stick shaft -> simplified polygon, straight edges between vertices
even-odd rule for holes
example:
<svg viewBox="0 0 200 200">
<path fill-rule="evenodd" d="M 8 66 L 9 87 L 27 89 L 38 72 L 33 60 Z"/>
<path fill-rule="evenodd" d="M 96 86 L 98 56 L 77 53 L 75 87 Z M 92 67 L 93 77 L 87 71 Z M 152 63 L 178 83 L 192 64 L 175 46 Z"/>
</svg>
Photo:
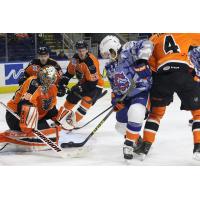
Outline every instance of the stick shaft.
<svg viewBox="0 0 200 200">
<path fill-rule="evenodd" d="M 80 129 L 86 126 L 90 123 L 95 120 L 100 116 L 113 107 L 113 105 L 110 106 L 106 109 L 100 113 L 92 119 L 82 126 L 78 127 L 73 128 L 76 129 L 74 130 Z"/>
</svg>

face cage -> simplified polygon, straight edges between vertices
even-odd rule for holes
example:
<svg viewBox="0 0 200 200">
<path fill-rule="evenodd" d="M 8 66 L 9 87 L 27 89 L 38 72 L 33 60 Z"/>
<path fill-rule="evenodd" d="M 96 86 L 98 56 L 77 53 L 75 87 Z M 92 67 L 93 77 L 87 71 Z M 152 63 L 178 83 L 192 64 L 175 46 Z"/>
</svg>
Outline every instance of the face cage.
<svg viewBox="0 0 200 200">
<path fill-rule="evenodd" d="M 54 76 L 54 78 L 50 78 L 45 75 L 47 74 L 43 74 L 42 77 L 40 74 L 40 81 L 42 85 L 43 88 L 45 88 L 45 90 L 48 90 L 49 88 L 55 81 L 56 80 Z"/>
</svg>

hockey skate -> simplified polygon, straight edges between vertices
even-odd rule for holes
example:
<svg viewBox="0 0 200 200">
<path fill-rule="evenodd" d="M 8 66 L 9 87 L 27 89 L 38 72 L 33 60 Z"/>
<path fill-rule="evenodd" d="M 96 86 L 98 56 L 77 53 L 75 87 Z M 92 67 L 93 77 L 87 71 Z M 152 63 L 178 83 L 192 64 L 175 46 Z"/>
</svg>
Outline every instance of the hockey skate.
<svg viewBox="0 0 200 200">
<path fill-rule="evenodd" d="M 123 148 L 124 159 L 129 160 L 133 159 L 134 152 L 137 147 L 137 144 L 134 142 L 127 140 L 125 140 Z"/>
<path fill-rule="evenodd" d="M 193 159 L 196 159 L 194 160 L 200 161 L 200 143 L 196 143 L 195 145 L 194 143 L 193 155 Z"/>
<path fill-rule="evenodd" d="M 146 157 L 151 147 L 152 143 L 148 142 L 143 142 L 140 148 L 134 152 L 137 153 L 139 156 L 140 154 L 140 160 L 143 161 Z"/>
<path fill-rule="evenodd" d="M 193 119 L 190 119 L 188 122 L 189 126 L 192 126 L 193 122 Z"/>
</svg>

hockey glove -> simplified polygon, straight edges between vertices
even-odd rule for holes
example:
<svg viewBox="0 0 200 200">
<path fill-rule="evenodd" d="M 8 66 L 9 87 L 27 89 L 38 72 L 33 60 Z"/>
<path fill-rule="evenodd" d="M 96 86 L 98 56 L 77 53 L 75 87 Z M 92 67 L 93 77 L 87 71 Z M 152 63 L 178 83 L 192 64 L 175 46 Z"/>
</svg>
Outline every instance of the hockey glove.
<svg viewBox="0 0 200 200">
<path fill-rule="evenodd" d="M 144 78 L 150 77 L 151 75 L 151 71 L 148 65 L 141 65 L 143 66 L 136 67 L 134 68 L 135 72 L 139 75 L 139 77 L 143 79 Z"/>
<path fill-rule="evenodd" d="M 61 80 L 59 81 L 59 85 L 66 85 L 67 86 L 70 80 L 71 79 L 66 76 L 62 76 Z"/>
<path fill-rule="evenodd" d="M 71 88 L 71 92 L 74 93 L 80 94 L 84 91 L 83 90 L 82 86 L 77 84 L 78 85 L 76 85 Z"/>
<path fill-rule="evenodd" d="M 63 85 L 58 85 L 58 91 L 57 96 L 59 97 L 63 97 L 66 93 L 66 87 Z"/>
<path fill-rule="evenodd" d="M 112 94 L 112 99 L 111 103 L 114 107 L 114 111 L 117 112 L 125 108 L 125 104 L 122 102 L 118 102 L 119 98 L 120 97 L 116 97 L 118 96 L 113 93 Z"/>
</svg>

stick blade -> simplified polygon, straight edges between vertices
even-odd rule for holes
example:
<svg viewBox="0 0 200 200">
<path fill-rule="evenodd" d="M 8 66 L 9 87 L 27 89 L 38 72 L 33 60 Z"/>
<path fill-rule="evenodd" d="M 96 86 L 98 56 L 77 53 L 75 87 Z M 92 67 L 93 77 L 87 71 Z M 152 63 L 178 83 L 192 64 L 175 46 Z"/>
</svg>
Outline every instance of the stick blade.
<svg viewBox="0 0 200 200">
<path fill-rule="evenodd" d="M 77 143 L 70 141 L 72 142 L 62 143 L 61 146 L 63 148 L 70 148 L 77 147 L 81 147 L 85 144 L 83 142 L 81 143 Z"/>
</svg>

